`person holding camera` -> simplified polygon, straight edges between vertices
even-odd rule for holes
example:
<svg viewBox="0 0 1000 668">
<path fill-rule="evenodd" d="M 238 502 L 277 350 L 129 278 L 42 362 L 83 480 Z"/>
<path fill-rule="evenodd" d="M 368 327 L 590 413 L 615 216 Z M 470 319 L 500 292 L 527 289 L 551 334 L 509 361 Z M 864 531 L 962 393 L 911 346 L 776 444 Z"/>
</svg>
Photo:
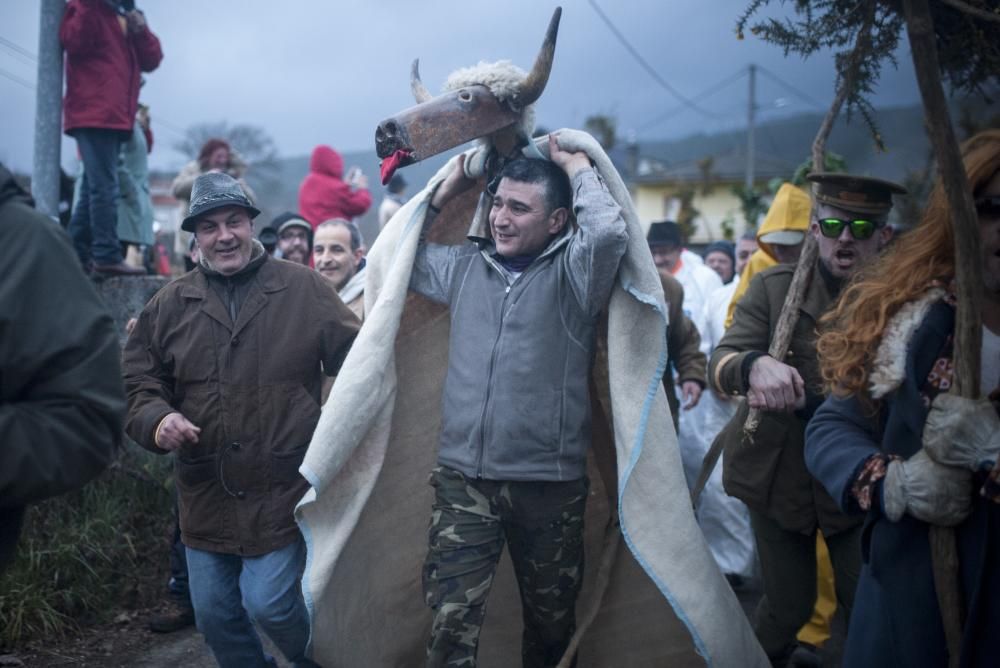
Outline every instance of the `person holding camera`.
<svg viewBox="0 0 1000 668">
<path fill-rule="evenodd" d="M 313 231 L 321 223 L 327 220 L 338 218 L 349 220 L 363 215 L 372 205 L 372 197 L 368 188 L 367 178 L 358 167 L 351 167 L 345 180 L 343 159 L 339 153 L 329 146 L 321 145 L 314 148 L 310 161 L 309 172 L 301 184 L 299 192 L 299 212 L 312 225 Z"/>
</svg>

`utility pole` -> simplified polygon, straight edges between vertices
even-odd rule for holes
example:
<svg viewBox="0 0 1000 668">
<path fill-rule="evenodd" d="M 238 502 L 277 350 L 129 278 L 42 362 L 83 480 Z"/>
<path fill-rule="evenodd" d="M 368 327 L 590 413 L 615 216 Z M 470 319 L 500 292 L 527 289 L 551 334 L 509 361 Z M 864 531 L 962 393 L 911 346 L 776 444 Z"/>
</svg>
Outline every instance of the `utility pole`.
<svg viewBox="0 0 1000 668">
<path fill-rule="evenodd" d="M 749 68 L 748 124 L 747 125 L 747 148 L 745 182 L 745 187 L 748 191 L 753 188 L 754 180 L 755 150 L 755 113 L 756 109 L 755 94 L 756 66 L 750 63 Z"/>
<path fill-rule="evenodd" d="M 62 48 L 59 39 L 59 28 L 65 7 L 65 0 L 42 0 L 40 12 L 33 166 L 31 181 L 33 196 L 38 210 L 54 219 L 58 218 L 58 204 L 59 200 L 63 65 Z"/>
</svg>

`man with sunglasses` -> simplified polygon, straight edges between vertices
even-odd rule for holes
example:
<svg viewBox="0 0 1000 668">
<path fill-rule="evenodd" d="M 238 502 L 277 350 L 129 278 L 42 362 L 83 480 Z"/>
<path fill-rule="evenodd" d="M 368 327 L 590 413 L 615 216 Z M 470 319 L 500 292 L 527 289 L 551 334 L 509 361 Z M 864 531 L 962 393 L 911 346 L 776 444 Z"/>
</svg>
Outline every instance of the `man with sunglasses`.
<svg viewBox="0 0 1000 668">
<path fill-rule="evenodd" d="M 833 564 L 838 603 L 849 616 L 860 567 L 860 519 L 842 514 L 833 499 L 808 473 L 803 462 L 804 430 L 811 415 L 823 400 L 815 345 L 817 321 L 835 302 L 843 285 L 860 269 L 874 259 L 891 238 L 892 230 L 887 224 L 893 194 L 904 194 L 906 189 L 888 181 L 845 174 L 816 173 L 807 177 L 814 183 L 810 232 L 818 241 L 818 256 L 786 357 L 780 361 L 767 354 L 796 266 L 781 264 L 757 274 L 736 307 L 733 323 L 712 353 L 708 380 L 718 392 L 747 398 L 720 435 L 725 444 L 723 481 L 726 492 L 747 503 L 760 559 L 764 593 L 752 622 L 758 639 L 775 666 L 788 665 L 798 630 L 808 621 L 816 596 L 816 531 L 823 531 Z M 742 430 L 750 407 L 762 410 L 760 423 L 751 442 Z"/>
<path fill-rule="evenodd" d="M 814 208 L 814 217 L 811 228 L 819 243 L 820 271 L 839 281 L 850 278 L 856 270 L 878 254 L 892 238 L 893 228 L 887 225 L 888 211 L 839 198 L 844 192 L 835 190 L 856 177 L 841 174 L 817 175 L 810 179 L 829 177 L 827 182 L 818 181 L 817 204 Z M 906 189 L 887 182 L 881 182 L 887 184 L 886 191 L 904 193 Z M 899 190 L 891 190 L 888 186 L 895 186 Z"/>
</svg>

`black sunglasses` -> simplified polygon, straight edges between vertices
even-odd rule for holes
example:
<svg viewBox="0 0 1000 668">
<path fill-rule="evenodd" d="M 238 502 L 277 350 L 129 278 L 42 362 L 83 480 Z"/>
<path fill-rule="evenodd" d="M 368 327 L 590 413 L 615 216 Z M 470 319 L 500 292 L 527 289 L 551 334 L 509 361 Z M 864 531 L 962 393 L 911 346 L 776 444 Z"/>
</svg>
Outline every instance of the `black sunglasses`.
<svg viewBox="0 0 1000 668">
<path fill-rule="evenodd" d="M 987 196 L 975 199 L 975 206 L 977 214 L 980 218 L 991 219 L 1000 219 L 1000 196 Z"/>
<path fill-rule="evenodd" d="M 867 240 L 872 236 L 877 228 L 876 223 L 870 220 L 863 219 L 847 220 L 836 218 L 825 218 L 818 220 L 818 225 L 823 236 L 834 239 L 840 236 L 845 226 L 849 228 L 851 236 L 856 240 Z"/>
</svg>

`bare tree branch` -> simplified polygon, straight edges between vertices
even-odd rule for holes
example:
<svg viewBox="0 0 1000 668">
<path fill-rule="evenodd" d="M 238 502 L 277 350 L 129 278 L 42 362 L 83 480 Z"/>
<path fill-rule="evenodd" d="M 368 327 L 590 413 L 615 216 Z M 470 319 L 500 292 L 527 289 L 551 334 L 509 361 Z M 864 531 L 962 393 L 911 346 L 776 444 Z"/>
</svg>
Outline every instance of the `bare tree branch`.
<svg viewBox="0 0 1000 668">
<path fill-rule="evenodd" d="M 818 244 L 813 236 L 807 232 L 795 271 L 779 317 L 768 353 L 773 358 L 783 360 L 787 353 L 793 332 L 799 316 L 799 309 L 813 276 L 813 271 L 818 255 Z M 812 171 L 823 171 L 825 167 L 825 145 L 837 116 L 855 85 L 855 80 L 866 53 L 871 47 L 871 34 L 875 16 L 875 3 L 870 3 L 866 17 L 857 35 L 848 66 L 836 96 L 821 124 L 812 146 Z M 692 505 L 696 507 L 700 495 L 722 453 L 724 440 L 717 437 L 703 459 L 702 466 L 691 492 Z M 760 421 L 760 410 L 751 409 L 744 423 L 743 432 L 748 442 L 752 444 Z"/>
<path fill-rule="evenodd" d="M 957 10 L 977 18 L 988 21 L 996 22 L 1000 23 L 1000 13 L 990 12 L 970 5 L 962 0 L 940 0 L 945 4 Z"/>
</svg>

